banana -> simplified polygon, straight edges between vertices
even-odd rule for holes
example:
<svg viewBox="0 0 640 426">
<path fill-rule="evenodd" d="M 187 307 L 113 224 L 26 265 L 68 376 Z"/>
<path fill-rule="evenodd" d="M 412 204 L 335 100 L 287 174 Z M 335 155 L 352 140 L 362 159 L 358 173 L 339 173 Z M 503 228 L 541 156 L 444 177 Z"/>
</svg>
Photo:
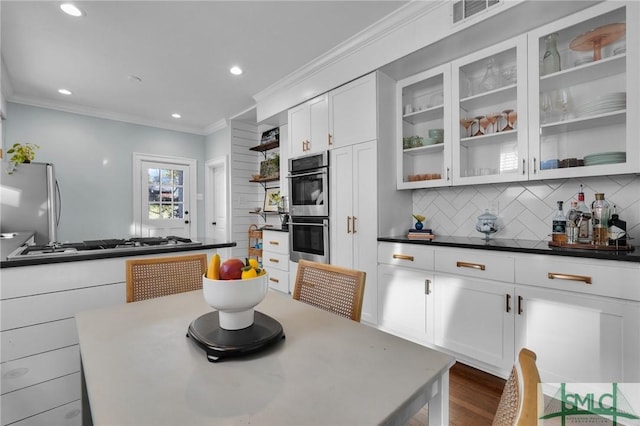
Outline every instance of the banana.
<svg viewBox="0 0 640 426">
<path fill-rule="evenodd" d="M 221 261 L 220 256 L 217 252 L 212 257 L 208 266 L 206 277 L 210 279 L 219 280 L 220 278 L 220 263 Z"/>
</svg>

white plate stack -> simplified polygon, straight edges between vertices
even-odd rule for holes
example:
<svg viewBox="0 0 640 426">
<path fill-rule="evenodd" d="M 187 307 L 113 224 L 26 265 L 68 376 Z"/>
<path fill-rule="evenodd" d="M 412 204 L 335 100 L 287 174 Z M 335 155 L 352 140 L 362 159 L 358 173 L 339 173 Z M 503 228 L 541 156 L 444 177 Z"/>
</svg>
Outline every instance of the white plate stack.
<svg viewBox="0 0 640 426">
<path fill-rule="evenodd" d="M 574 110 L 576 117 L 592 116 L 626 109 L 626 92 L 616 92 L 602 95 L 588 98 L 576 104 Z"/>
</svg>

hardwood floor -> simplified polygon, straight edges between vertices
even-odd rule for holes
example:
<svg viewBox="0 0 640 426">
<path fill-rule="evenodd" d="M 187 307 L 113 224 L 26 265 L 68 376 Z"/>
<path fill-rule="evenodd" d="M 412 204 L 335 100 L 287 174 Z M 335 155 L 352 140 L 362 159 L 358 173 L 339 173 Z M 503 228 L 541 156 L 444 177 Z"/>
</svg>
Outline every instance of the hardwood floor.
<svg viewBox="0 0 640 426">
<path fill-rule="evenodd" d="M 450 370 L 450 391 L 449 400 L 450 404 L 449 421 L 449 426 L 482 426 L 491 425 L 500 400 L 505 380 L 460 363 L 456 363 Z M 408 426 L 426 426 L 428 422 L 427 406 L 426 406 L 409 421 Z"/>
</svg>

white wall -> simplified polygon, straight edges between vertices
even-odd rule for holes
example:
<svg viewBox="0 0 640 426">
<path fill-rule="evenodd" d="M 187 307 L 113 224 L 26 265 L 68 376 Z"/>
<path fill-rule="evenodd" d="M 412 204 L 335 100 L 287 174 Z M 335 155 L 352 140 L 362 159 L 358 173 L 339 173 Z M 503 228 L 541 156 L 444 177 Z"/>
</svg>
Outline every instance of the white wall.
<svg viewBox="0 0 640 426">
<path fill-rule="evenodd" d="M 630 236 L 636 238 L 640 238 L 640 175 L 619 175 L 610 177 L 598 177 L 552 180 L 533 182 L 471 186 L 415 190 L 413 194 L 413 212 L 427 216 L 425 227 L 432 228 L 436 235 L 481 237 L 484 235 L 475 230 L 476 218 L 488 208 L 497 207 L 500 230 L 492 237 L 531 240 L 550 240 L 551 219 L 556 209 L 556 201 L 564 201 L 565 214 L 572 200 L 577 200 L 580 183 L 584 186 L 586 204 L 590 206 L 596 192 L 603 192 L 609 203 L 616 205 L 621 219 L 627 221 L 627 230 Z"/>
<path fill-rule="evenodd" d="M 204 192 L 204 173 L 205 145 L 203 136 L 81 115 L 8 102 L 7 119 L 4 123 L 5 140 L 4 151 L 15 142 L 32 143 L 41 146 L 36 155 L 36 161 L 54 163 L 62 195 L 62 214 L 59 229 L 59 240 L 72 242 L 103 238 L 125 238 L 129 236 L 133 213 L 132 202 L 132 153 L 135 152 L 197 159 L 198 163 L 197 180 L 197 193 Z M 198 200 L 198 235 L 203 235 L 204 203 Z M 5 156 L 2 166 L 6 165 L 9 156 Z"/>
</svg>

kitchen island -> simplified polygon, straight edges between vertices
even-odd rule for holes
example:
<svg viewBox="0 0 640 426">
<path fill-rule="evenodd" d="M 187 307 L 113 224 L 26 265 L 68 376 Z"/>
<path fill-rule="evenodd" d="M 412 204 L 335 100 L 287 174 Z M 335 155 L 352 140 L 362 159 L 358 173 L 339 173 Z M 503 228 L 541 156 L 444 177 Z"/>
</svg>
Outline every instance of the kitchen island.
<svg viewBox="0 0 640 426">
<path fill-rule="evenodd" d="M 1 369 L 0 424 L 5 425 L 29 418 L 29 424 L 81 425 L 80 408 L 80 362 L 77 333 L 74 316 L 80 311 L 126 303 L 125 266 L 126 259 L 205 253 L 210 256 L 218 250 L 235 246 L 235 242 L 204 240 L 198 245 L 175 245 L 159 247 L 136 247 L 125 251 L 93 250 L 67 255 L 1 261 L 0 307 Z"/>
</svg>

